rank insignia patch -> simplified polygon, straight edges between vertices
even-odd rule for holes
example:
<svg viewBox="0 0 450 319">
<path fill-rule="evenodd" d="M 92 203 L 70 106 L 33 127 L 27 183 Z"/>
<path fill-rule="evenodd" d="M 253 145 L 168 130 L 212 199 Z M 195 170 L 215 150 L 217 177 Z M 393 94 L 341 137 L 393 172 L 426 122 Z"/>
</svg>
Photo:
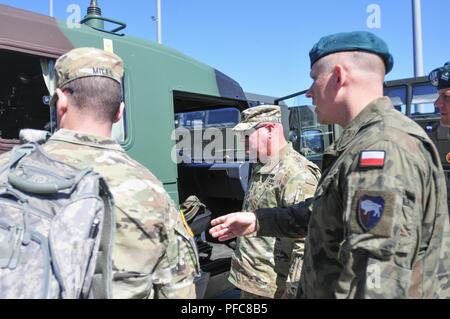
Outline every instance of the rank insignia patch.
<svg viewBox="0 0 450 319">
<path fill-rule="evenodd" d="M 380 168 L 384 167 L 385 162 L 386 152 L 384 151 L 362 151 L 360 155 L 359 167 L 364 168 L 369 168 L 371 167 Z"/>
<path fill-rule="evenodd" d="M 381 219 L 383 215 L 385 205 L 385 201 L 383 197 L 379 196 L 371 196 L 365 195 L 360 198 L 358 208 L 358 220 L 361 226 L 366 232 L 371 230 L 378 224 Z"/>
</svg>

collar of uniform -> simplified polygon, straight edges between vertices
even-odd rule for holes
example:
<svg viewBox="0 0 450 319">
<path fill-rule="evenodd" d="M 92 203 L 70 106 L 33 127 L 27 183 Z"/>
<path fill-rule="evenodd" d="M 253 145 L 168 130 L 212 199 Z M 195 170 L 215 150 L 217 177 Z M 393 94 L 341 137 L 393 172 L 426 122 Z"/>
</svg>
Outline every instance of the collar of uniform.
<svg viewBox="0 0 450 319">
<path fill-rule="evenodd" d="M 101 136 L 92 135 L 79 132 L 64 129 L 60 129 L 54 134 L 52 136 L 49 140 L 66 142 L 76 144 L 85 145 L 93 147 L 106 149 L 124 152 L 123 148 L 116 142 L 110 138 L 105 137 Z"/>
<path fill-rule="evenodd" d="M 393 107 L 391 100 L 387 97 L 382 97 L 373 101 L 366 106 L 349 125 L 343 132 L 342 136 L 336 142 L 336 149 L 339 151 L 345 149 L 359 131 L 368 124 L 375 122 L 381 118 L 381 114 Z"/>
<path fill-rule="evenodd" d="M 259 172 L 262 174 L 269 174 L 292 149 L 293 149 L 291 143 L 289 143 L 276 155 L 278 156 L 271 157 L 267 163 L 262 166 Z"/>
</svg>

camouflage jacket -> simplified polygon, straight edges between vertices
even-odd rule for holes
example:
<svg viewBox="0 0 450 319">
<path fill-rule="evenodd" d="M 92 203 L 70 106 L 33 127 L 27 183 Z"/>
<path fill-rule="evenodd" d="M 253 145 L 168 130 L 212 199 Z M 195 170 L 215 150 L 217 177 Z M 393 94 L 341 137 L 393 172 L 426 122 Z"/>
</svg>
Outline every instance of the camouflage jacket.
<svg viewBox="0 0 450 319">
<path fill-rule="evenodd" d="M 325 152 L 323 164 L 323 174 L 313 199 L 293 206 L 287 209 L 270 210 L 262 209 L 257 211 L 259 235 L 290 236 L 306 235 L 306 248 L 299 297 L 314 298 L 423 298 L 448 296 L 450 263 L 449 224 L 445 179 L 436 148 L 425 133 L 417 124 L 394 109 L 388 98 L 380 98 L 369 104 L 350 124 L 339 139 Z"/>
<path fill-rule="evenodd" d="M 298 265 L 303 257 L 304 247 L 304 238 L 295 239 L 247 236 L 247 237 L 238 238 L 235 252 L 232 258 L 232 263 L 229 280 L 236 286 L 243 290 L 263 297 L 278 298 L 282 296 L 286 289 L 286 282 L 289 272 L 291 261 L 291 254 L 293 263 L 288 286 L 289 290 L 295 290 L 298 285 L 300 270 Z M 266 164 L 257 163 L 254 168 L 250 180 L 250 185 L 243 204 L 243 211 L 253 210 L 263 207 L 286 207 L 313 196 L 320 174 L 319 168 L 314 164 L 310 162 L 294 150 L 289 144 L 270 162 Z"/>
<path fill-rule="evenodd" d="M 159 180 L 144 167 L 129 157 L 118 143 L 108 138 L 89 135 L 67 130 L 59 130 L 43 145 L 46 152 L 53 157 L 76 167 L 92 167 L 105 178 L 114 198 L 116 217 L 116 227 L 115 242 L 113 246 L 113 298 L 195 298 L 194 276 L 198 273 L 198 258 L 191 239 L 183 227 L 180 215 Z M 9 157 L 9 152 L 1 156 L 0 165 L 5 164 Z"/>
</svg>

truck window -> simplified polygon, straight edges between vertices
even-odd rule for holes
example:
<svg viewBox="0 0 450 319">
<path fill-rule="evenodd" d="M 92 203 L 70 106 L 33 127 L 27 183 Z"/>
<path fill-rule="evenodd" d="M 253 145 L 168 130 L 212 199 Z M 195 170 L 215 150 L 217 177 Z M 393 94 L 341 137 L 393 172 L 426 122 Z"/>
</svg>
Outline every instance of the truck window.
<svg viewBox="0 0 450 319">
<path fill-rule="evenodd" d="M 288 106 L 289 112 L 289 127 L 290 131 L 289 136 L 295 150 L 296 150 L 309 159 L 320 165 L 321 158 L 326 148 L 333 143 L 334 137 L 334 133 L 333 126 L 329 125 L 323 125 L 319 123 L 315 110 L 315 106 L 311 105 L 311 100 L 305 96 L 306 90 L 276 101 L 280 104 L 284 103 Z"/>
<path fill-rule="evenodd" d="M 302 133 L 302 137 L 301 141 L 302 143 L 301 150 L 306 156 L 318 154 L 323 154 L 325 150 L 323 133 L 321 130 L 309 129 L 305 129 Z"/>
<path fill-rule="evenodd" d="M 19 134 L 20 130 L 25 128 L 41 130 L 46 130 L 53 133 L 56 129 L 56 111 L 47 105 L 56 88 L 56 81 L 54 71 L 54 66 L 55 60 L 27 54 L 6 50 L 0 50 L 0 61 L 2 61 L 2 71 L 0 75 L 0 153 L 8 151 L 15 145 L 19 144 Z M 114 125 L 113 130 L 113 136 L 120 142 L 125 141 L 126 136 L 125 115 L 122 120 Z"/>
<path fill-rule="evenodd" d="M 424 84 L 419 84 L 413 85 L 412 94 L 412 100 L 411 104 L 416 107 L 411 108 L 415 111 L 410 116 L 418 116 L 434 114 L 439 114 L 438 110 L 435 108 L 434 103 L 438 97 L 437 89 L 428 83 Z"/>
<path fill-rule="evenodd" d="M 40 57 L 6 50 L 0 50 L 0 61 L 2 61 L 2 71 L 0 77 L 0 153 L 8 151 L 18 143 L 20 129 L 27 128 L 51 131 L 50 111 L 48 106 L 44 97 L 48 97 L 49 93 L 46 83 L 46 80 Z"/>
<path fill-rule="evenodd" d="M 399 86 L 392 87 L 386 88 L 385 87 L 384 94 L 384 95 L 390 98 L 395 108 L 396 109 L 404 114 L 406 114 L 406 105 L 407 87 L 403 85 Z"/>
<path fill-rule="evenodd" d="M 210 127 L 233 127 L 239 122 L 240 118 L 240 114 L 238 109 L 234 108 L 222 108 L 220 109 L 216 109 L 203 111 L 199 111 L 178 113 L 175 114 L 175 122 L 176 128 L 184 127 L 187 128 L 201 127 L 205 128 Z"/>
<path fill-rule="evenodd" d="M 206 111 L 208 112 L 208 118 L 207 125 L 220 125 L 224 126 L 229 127 L 235 126 L 239 121 L 239 117 L 240 115 L 239 110 L 238 110 L 234 108 L 225 108 L 227 109 L 222 109 Z"/>
</svg>

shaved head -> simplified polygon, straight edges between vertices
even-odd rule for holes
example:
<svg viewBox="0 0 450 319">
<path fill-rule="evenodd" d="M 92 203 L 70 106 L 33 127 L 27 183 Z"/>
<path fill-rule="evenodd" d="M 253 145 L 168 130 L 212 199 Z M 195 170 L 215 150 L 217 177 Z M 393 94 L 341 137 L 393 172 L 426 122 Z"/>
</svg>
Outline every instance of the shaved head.
<svg viewBox="0 0 450 319">
<path fill-rule="evenodd" d="M 316 73 L 329 73 L 333 71 L 334 67 L 338 64 L 342 65 L 348 71 L 360 80 L 364 78 L 371 78 L 371 80 L 377 79 L 383 82 L 386 69 L 383 60 L 378 55 L 360 51 L 351 51 L 349 52 L 341 52 L 329 55 L 317 61 L 313 67 Z"/>
<path fill-rule="evenodd" d="M 372 101 L 383 96 L 383 85 L 386 68 L 383 59 L 375 54 L 359 51 L 347 51 L 330 54 L 317 61 L 312 67 L 310 76 L 314 81 L 306 96 L 312 98 L 316 107 L 315 111 L 318 116 L 319 121 L 323 124 L 338 124 L 345 128 L 361 111 L 362 109 Z"/>
</svg>

